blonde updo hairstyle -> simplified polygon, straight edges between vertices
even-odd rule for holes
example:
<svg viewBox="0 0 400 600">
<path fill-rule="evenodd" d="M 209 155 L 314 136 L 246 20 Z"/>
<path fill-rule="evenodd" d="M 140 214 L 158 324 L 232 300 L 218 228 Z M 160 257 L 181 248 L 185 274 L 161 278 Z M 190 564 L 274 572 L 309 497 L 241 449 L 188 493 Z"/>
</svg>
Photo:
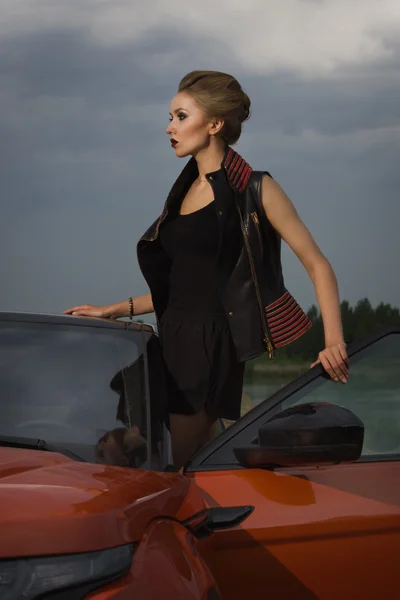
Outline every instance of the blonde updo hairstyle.
<svg viewBox="0 0 400 600">
<path fill-rule="evenodd" d="M 237 142 L 242 132 L 242 123 L 249 118 L 251 101 L 248 96 L 234 77 L 226 73 L 215 71 L 203 71 L 198 70 L 188 73 L 180 82 L 177 92 L 184 92 L 190 94 L 196 102 L 209 118 L 217 118 L 224 121 L 223 128 L 217 135 L 223 139 L 226 144 L 231 145 Z"/>
</svg>

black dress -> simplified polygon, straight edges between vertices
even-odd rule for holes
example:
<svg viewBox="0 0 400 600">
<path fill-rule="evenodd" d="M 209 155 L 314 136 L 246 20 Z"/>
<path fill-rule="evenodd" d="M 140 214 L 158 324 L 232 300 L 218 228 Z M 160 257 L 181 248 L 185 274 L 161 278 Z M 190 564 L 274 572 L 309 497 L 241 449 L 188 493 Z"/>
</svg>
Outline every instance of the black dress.
<svg viewBox="0 0 400 600">
<path fill-rule="evenodd" d="M 169 298 L 167 308 L 161 319 L 159 331 L 167 378 L 169 413 L 194 414 L 204 410 L 214 417 L 235 420 L 239 418 L 244 374 L 244 363 L 238 362 L 225 311 L 221 303 L 217 287 L 216 258 L 218 242 L 218 226 L 215 208 L 213 202 L 201 209 L 186 215 L 176 213 L 160 231 L 160 241 L 172 262 L 169 284 Z"/>
</svg>

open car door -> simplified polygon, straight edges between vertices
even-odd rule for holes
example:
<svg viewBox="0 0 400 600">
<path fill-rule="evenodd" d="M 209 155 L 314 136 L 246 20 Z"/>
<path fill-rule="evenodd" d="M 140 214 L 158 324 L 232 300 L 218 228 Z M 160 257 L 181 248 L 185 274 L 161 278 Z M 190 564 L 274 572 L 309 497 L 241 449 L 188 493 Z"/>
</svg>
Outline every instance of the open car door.
<svg viewBox="0 0 400 600">
<path fill-rule="evenodd" d="M 216 579 L 224 598 L 266 597 L 276 600 L 380 598 L 391 599 L 399 596 L 400 578 L 397 556 L 400 542 L 400 325 L 384 329 L 349 347 L 350 375 L 347 385 L 333 383 L 319 365 L 257 406 L 196 455 L 186 467 L 186 475 L 196 482 L 209 506 L 254 506 L 251 515 L 235 528 L 218 532 L 202 543 L 201 550 Z M 282 453 L 284 466 L 270 465 L 263 455 L 262 437 L 268 445 L 268 427 L 278 422 L 277 417 L 302 405 L 317 406 L 326 403 L 339 407 L 364 427 L 359 458 L 352 462 L 340 462 L 340 447 L 337 465 L 326 437 L 326 464 L 322 453 L 316 462 L 293 445 L 290 454 Z M 248 448 L 261 450 L 250 462 Z M 325 442 L 319 438 L 319 451 Z M 338 426 L 345 430 L 344 421 Z"/>
</svg>

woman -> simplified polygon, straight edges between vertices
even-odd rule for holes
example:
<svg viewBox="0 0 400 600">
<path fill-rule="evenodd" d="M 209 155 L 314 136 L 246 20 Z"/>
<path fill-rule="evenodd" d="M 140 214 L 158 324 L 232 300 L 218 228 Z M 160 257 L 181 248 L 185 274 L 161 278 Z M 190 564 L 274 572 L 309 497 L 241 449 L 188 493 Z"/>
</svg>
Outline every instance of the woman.
<svg viewBox="0 0 400 600">
<path fill-rule="evenodd" d="M 314 285 L 324 324 L 325 346 L 312 366 L 320 362 L 333 380 L 345 383 L 348 377 L 348 363 L 342 328 L 336 277 L 328 261 L 323 255 L 282 189 L 268 173 L 256 172 L 230 147 L 239 139 L 243 122 L 249 117 L 250 99 L 231 75 L 212 71 L 193 71 L 183 78 L 171 103 L 170 122 L 166 132 L 176 156 L 191 158 L 173 186 L 161 215 L 138 242 L 138 261 L 151 293 L 108 306 L 83 305 L 70 308 L 65 314 L 118 318 L 156 312 L 168 381 L 169 417 L 174 462 L 177 469 L 206 442 L 211 425 L 219 418 L 235 419 L 239 418 L 245 361 L 267 351 L 271 357 L 275 348 L 289 343 L 304 333 L 311 323 L 284 286 L 280 256 L 280 239 L 284 239 L 302 262 Z"/>
</svg>

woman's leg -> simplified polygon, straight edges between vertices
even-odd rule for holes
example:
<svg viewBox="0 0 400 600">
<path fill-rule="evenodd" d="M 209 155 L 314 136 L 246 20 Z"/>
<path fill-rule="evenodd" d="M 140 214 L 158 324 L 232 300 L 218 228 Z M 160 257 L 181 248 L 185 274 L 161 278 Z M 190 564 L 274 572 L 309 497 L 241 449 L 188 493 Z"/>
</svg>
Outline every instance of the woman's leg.
<svg viewBox="0 0 400 600">
<path fill-rule="evenodd" d="M 175 468 L 180 469 L 189 459 L 198 450 L 209 440 L 210 429 L 215 419 L 204 411 L 192 415 L 174 414 L 169 414 L 170 424 L 170 429 L 173 459 Z"/>
</svg>

